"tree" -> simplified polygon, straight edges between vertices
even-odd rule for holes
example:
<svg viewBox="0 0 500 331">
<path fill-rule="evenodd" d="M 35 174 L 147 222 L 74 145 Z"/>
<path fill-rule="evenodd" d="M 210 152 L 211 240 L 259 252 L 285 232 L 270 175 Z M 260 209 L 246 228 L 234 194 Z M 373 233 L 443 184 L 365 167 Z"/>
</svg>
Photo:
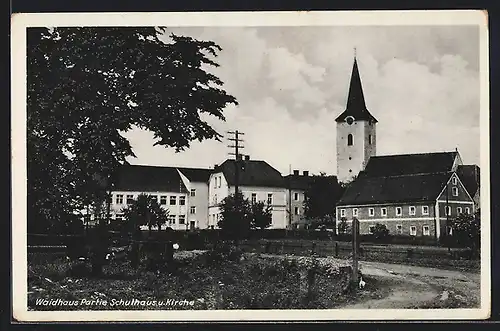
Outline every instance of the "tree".
<svg viewBox="0 0 500 331">
<path fill-rule="evenodd" d="M 343 194 L 343 187 L 339 184 L 336 176 L 327 176 L 324 172 L 319 175 L 312 176 L 305 194 L 304 207 L 304 214 L 306 218 L 318 220 L 320 225 L 330 226 L 335 228 L 336 204 Z"/>
<path fill-rule="evenodd" d="M 480 247 L 480 238 L 481 234 L 480 223 L 480 210 L 478 209 L 473 215 L 467 214 L 463 214 L 459 215 L 453 220 L 451 224 L 452 230 L 452 234 L 458 244 L 462 246 L 467 247 L 474 251 L 478 251 Z"/>
<path fill-rule="evenodd" d="M 162 224 L 167 224 L 168 216 L 169 212 L 161 207 L 157 200 L 157 199 L 145 194 L 140 194 L 133 204 L 129 205 L 122 210 L 123 214 L 133 233 L 141 226 L 148 226 L 149 230 L 149 236 L 151 236 L 153 226 L 157 226 L 160 233 Z"/>
<path fill-rule="evenodd" d="M 386 239 L 389 235 L 389 231 L 386 226 L 386 225 L 380 223 L 376 223 L 371 233 L 375 240 L 382 240 Z"/>
<path fill-rule="evenodd" d="M 140 194 L 136 200 L 130 205 L 129 205 L 122 210 L 128 227 L 132 234 L 132 248 L 130 262 L 133 267 L 137 267 L 139 260 L 139 246 L 137 242 L 140 238 L 140 226 L 148 225 L 149 231 L 149 237 L 151 237 L 152 231 L 152 227 L 157 224 L 159 233 L 161 230 L 161 225 L 167 223 L 168 215 L 168 210 L 163 209 L 158 203 L 157 199 L 145 194 Z"/>
<path fill-rule="evenodd" d="M 221 213 L 221 217 L 218 222 L 217 226 L 221 229 L 223 236 L 227 239 L 233 239 L 236 245 L 238 241 L 246 237 L 251 229 L 252 219 L 252 209 L 250 201 L 243 197 L 242 193 L 238 191 L 238 193 L 230 195 L 223 199 L 219 206 Z"/>
<path fill-rule="evenodd" d="M 175 148 L 178 152 L 188 147 L 193 140 L 218 139 L 222 137 L 200 115 L 209 115 L 224 121 L 223 110 L 228 104 L 237 104 L 236 99 L 220 88 L 223 84 L 219 78 L 204 70 L 218 65 L 213 59 L 222 48 L 210 41 L 201 41 L 188 37 L 172 35 L 165 37 L 166 28 L 120 27 L 73 27 L 69 28 L 27 28 L 27 134 L 28 216 L 29 226 L 37 231 L 49 231 L 84 207 L 96 202 L 100 207 L 104 193 L 111 191 L 116 169 L 134 154 L 128 140 L 122 134 L 136 127 L 154 132 L 155 145 Z M 109 185 L 102 187 L 97 178 L 105 178 Z"/>
<path fill-rule="evenodd" d="M 342 217 L 338 225 L 338 233 L 341 234 L 347 234 L 349 230 L 349 226 L 347 222 L 347 218 L 346 217 Z"/>
<path fill-rule="evenodd" d="M 261 201 L 259 201 L 251 204 L 251 228 L 256 229 L 264 229 L 270 227 L 272 223 L 272 206 L 264 204 L 265 203 Z"/>
</svg>

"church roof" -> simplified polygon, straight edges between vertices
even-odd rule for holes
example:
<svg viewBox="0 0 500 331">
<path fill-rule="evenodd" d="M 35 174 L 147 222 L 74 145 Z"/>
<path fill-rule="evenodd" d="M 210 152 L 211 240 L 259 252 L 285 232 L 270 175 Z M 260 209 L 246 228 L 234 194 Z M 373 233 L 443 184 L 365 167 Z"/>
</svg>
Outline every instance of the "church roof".
<svg viewBox="0 0 500 331">
<path fill-rule="evenodd" d="M 461 181 L 471 196 L 473 197 L 476 193 L 480 187 L 480 170 L 479 166 L 475 165 L 459 165 L 457 168 L 457 173 Z"/>
<path fill-rule="evenodd" d="M 370 177 L 379 177 L 405 175 L 428 173 L 447 172 L 453 170 L 453 165 L 458 154 L 457 150 L 452 152 L 440 152 L 416 154 L 403 154 L 397 155 L 371 156 L 363 172 Z"/>
<path fill-rule="evenodd" d="M 370 113 L 366 107 L 364 95 L 362 87 L 361 81 L 356 58 L 354 61 L 351 77 L 347 101 L 347 105 L 346 110 L 339 115 L 336 119 L 336 122 L 343 122 L 348 116 L 352 116 L 357 120 L 371 121 L 376 123 L 377 121 L 374 116 Z"/>
<path fill-rule="evenodd" d="M 339 206 L 346 205 L 360 205 L 384 203 L 407 203 L 423 201 L 432 201 L 436 200 L 452 174 L 452 172 L 442 172 L 438 173 L 411 174 L 385 177 L 370 177 L 363 173 L 347 187 L 345 192 L 337 205 Z"/>
</svg>

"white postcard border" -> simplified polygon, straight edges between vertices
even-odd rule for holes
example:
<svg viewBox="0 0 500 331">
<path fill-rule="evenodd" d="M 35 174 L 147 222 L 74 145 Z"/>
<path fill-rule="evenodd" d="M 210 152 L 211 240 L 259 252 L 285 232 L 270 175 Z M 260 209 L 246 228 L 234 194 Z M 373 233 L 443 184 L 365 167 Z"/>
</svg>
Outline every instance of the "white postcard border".
<svg viewBox="0 0 500 331">
<path fill-rule="evenodd" d="M 489 317 L 491 308 L 490 249 L 490 213 L 490 179 L 489 148 L 490 144 L 489 125 L 489 72 L 487 12 L 466 10 L 444 11 L 392 11 L 328 12 L 202 12 L 164 13 L 72 13 L 14 14 L 11 18 L 11 57 L 12 107 L 11 111 L 12 183 L 12 317 L 19 322 L 40 321 L 50 322 L 65 321 L 183 321 L 309 321 L 332 320 L 451 320 L 484 319 Z M 480 106 L 481 208 L 483 212 L 481 216 L 481 309 L 458 309 L 410 310 L 403 309 L 379 310 L 375 309 L 355 310 L 269 310 L 151 311 L 27 311 L 27 298 L 26 175 L 26 27 L 69 26 L 225 26 L 362 26 L 403 25 L 478 25 L 480 32 Z"/>
</svg>

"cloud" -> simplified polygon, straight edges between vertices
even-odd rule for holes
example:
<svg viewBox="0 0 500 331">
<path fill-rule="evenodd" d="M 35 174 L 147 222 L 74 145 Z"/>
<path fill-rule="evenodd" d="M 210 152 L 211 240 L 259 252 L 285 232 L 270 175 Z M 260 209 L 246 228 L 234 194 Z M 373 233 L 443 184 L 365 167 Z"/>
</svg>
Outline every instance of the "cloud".
<svg viewBox="0 0 500 331">
<path fill-rule="evenodd" d="M 216 59 L 221 66 L 209 69 L 225 82 L 224 88 L 238 99 L 240 106 L 225 109 L 226 122 L 207 119 L 220 132 L 237 129 L 245 132 L 245 153 L 251 154 L 252 158 L 266 160 L 285 174 L 290 166 L 301 170 L 336 172 L 335 141 L 336 137 L 335 118 L 345 107 L 354 53 L 353 48 L 357 47 L 358 63 L 368 109 L 379 121 L 377 128 L 377 154 L 389 154 L 454 150 L 457 146 L 465 163 L 479 163 L 479 47 L 478 30 L 473 27 L 392 27 L 322 27 L 178 28 L 171 31 L 199 39 L 213 40 L 224 49 Z M 214 141 L 194 142 L 189 150 L 179 153 L 160 147 L 152 147 L 152 135 L 137 130 L 127 133 L 138 157 L 129 161 L 133 163 L 195 166 L 208 167 L 225 159 L 228 152 L 227 143 Z"/>
</svg>

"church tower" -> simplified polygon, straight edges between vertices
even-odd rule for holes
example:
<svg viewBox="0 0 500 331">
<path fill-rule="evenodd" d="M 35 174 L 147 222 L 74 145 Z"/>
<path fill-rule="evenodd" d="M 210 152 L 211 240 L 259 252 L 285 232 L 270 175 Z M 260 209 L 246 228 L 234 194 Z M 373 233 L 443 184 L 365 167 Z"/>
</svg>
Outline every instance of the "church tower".
<svg viewBox="0 0 500 331">
<path fill-rule="evenodd" d="M 336 142 L 337 164 L 337 176 L 339 181 L 343 182 L 350 181 L 353 177 L 358 175 L 365 167 L 370 157 L 376 155 L 376 126 L 377 120 L 371 114 L 366 107 L 357 61 L 355 56 L 351 77 L 346 108 L 336 119 L 336 125 L 337 133 Z"/>
</svg>

